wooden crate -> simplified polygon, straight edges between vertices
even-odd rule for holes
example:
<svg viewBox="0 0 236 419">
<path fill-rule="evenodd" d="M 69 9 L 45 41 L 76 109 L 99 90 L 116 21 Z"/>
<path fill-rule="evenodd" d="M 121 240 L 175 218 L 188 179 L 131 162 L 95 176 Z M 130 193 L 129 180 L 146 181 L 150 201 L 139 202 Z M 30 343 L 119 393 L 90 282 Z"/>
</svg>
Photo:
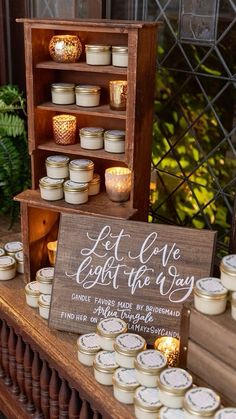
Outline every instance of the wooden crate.
<svg viewBox="0 0 236 419">
<path fill-rule="evenodd" d="M 223 403 L 227 405 L 236 406 L 236 351 L 235 347 L 236 343 L 236 322 L 231 318 L 230 306 L 224 314 L 215 316 L 207 316 L 197 311 L 192 304 L 186 304 L 182 312 L 181 329 L 180 333 L 181 337 L 181 354 L 180 358 L 182 367 L 186 367 L 193 375 L 196 384 L 210 386 L 221 395 Z"/>
</svg>

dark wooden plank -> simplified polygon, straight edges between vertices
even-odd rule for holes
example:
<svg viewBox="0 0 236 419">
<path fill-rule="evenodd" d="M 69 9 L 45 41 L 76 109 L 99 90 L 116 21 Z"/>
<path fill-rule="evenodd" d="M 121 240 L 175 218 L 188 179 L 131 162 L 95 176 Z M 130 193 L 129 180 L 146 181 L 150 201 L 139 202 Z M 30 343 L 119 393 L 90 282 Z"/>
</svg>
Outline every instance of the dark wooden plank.
<svg viewBox="0 0 236 419">
<path fill-rule="evenodd" d="M 89 108 L 82 107 L 75 105 L 57 105 L 53 104 L 50 102 L 46 102 L 41 104 L 36 108 L 53 112 L 60 112 L 74 114 L 79 114 L 77 115 L 84 114 L 94 116 L 98 116 L 105 117 L 109 118 L 126 119 L 126 115 L 125 111 L 121 111 L 119 112 L 111 110 L 108 104 L 97 106 L 99 107 Z"/>
<path fill-rule="evenodd" d="M 88 72 L 97 73 L 101 73 L 114 74 L 124 76 L 127 74 L 127 68 L 118 67 L 110 66 L 93 66 L 89 65 L 84 62 L 72 63 L 57 63 L 53 61 L 43 61 L 45 62 L 40 62 L 36 64 L 36 68 L 47 69 L 64 70 L 69 71 Z"/>
</svg>

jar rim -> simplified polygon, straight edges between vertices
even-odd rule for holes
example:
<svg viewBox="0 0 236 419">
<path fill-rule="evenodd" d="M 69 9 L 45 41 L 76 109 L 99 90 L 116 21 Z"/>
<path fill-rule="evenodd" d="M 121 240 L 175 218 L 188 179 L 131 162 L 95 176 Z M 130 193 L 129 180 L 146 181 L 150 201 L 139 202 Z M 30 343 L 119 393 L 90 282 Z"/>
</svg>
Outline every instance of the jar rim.
<svg viewBox="0 0 236 419">
<path fill-rule="evenodd" d="M 195 288 L 194 289 L 194 294 L 195 296 L 200 297 L 206 300 L 210 301 L 210 300 L 214 301 L 219 300 L 225 300 L 227 297 L 228 290 L 226 294 L 207 294 L 202 292 Z"/>
<path fill-rule="evenodd" d="M 70 158 L 66 156 L 63 156 L 55 155 L 53 156 L 49 156 L 47 157 L 45 162 L 46 166 L 55 167 L 66 167 L 68 165 Z M 48 160 L 51 159 L 54 157 L 59 157 L 57 156 L 65 158 L 64 159 L 64 160 L 58 161 Z"/>
<path fill-rule="evenodd" d="M 161 372 L 166 368 L 166 364 L 163 366 L 158 368 L 156 367 L 146 367 L 146 368 L 142 366 L 138 363 L 137 359 L 134 360 L 134 365 L 136 370 L 143 373 L 144 375 L 149 376 L 155 376 L 157 375 Z"/>
<path fill-rule="evenodd" d="M 75 88 L 75 92 L 78 93 L 92 94 L 96 94 L 100 92 L 101 91 L 101 87 L 100 86 L 92 85 L 77 85 Z"/>
<path fill-rule="evenodd" d="M 83 192 L 88 190 L 88 183 L 77 183 L 70 180 L 69 180 L 64 183 L 64 191 L 71 192 Z M 68 184 L 71 183 L 70 182 L 74 184 L 72 185 Z"/>
<path fill-rule="evenodd" d="M 215 393 L 216 398 L 217 406 L 216 406 L 210 410 L 208 409 L 202 409 L 198 411 L 197 411 L 193 408 L 190 407 L 186 397 L 184 399 L 183 404 L 183 408 L 189 413 L 195 416 L 203 416 L 207 418 L 208 417 L 212 417 L 213 414 L 219 409 L 220 403 L 220 397 Z M 200 390 L 204 388 L 202 387 L 198 387 L 198 391 L 200 388 Z M 210 390 L 209 388 L 208 390 Z M 191 389 L 190 391 L 192 391 Z M 212 389 L 211 391 L 213 391 Z"/>
<path fill-rule="evenodd" d="M 86 51 L 91 50 L 94 52 L 108 51 L 112 48 L 111 47 L 110 45 L 101 45 L 89 44 L 85 44 L 85 49 Z"/>
<path fill-rule="evenodd" d="M 90 160 L 83 160 L 83 158 L 81 162 L 79 159 L 75 160 L 71 160 L 69 164 L 69 168 L 76 171 L 89 171 L 93 169 L 94 167 L 94 163 Z M 74 162 L 80 162 L 80 165 L 77 163 Z M 87 164 L 86 166 L 85 161 L 87 162 Z M 82 161 L 84 161 L 84 165 L 82 162 Z"/>
<path fill-rule="evenodd" d="M 162 372 L 160 376 L 157 377 L 157 383 L 160 390 L 172 395 L 177 395 L 181 396 L 185 394 L 187 390 L 188 390 L 192 387 L 192 383 L 193 383 L 192 377 L 187 371 L 180 368 L 175 368 L 176 369 L 180 370 L 186 375 L 189 382 L 189 383 L 185 385 L 180 388 L 174 388 L 173 386 L 166 384 L 165 384 L 161 381 L 162 375 L 163 373 L 164 375 L 165 371 L 167 372 L 171 371 L 168 369 L 164 369 L 166 370 Z M 171 369 L 173 372 L 174 368 Z"/>
<path fill-rule="evenodd" d="M 28 284 L 26 284 L 25 288 L 25 292 L 27 295 L 38 296 L 40 295 L 40 290 L 38 289 L 30 289 L 30 284 L 34 284 L 37 285 L 37 281 L 33 281 L 29 282 Z"/>
<path fill-rule="evenodd" d="M 62 188 L 64 181 L 64 179 L 55 179 L 55 183 L 48 183 L 44 180 L 48 178 L 49 177 L 44 177 L 39 180 L 39 185 L 44 189 L 58 189 Z"/>
<path fill-rule="evenodd" d="M 87 137 L 92 137 L 96 136 L 99 137 L 104 133 L 104 129 L 99 127 L 84 127 L 80 129 L 79 133 Z M 91 131 L 91 128 L 95 129 L 93 130 L 95 131 Z"/>
<path fill-rule="evenodd" d="M 112 52 L 115 51 L 113 52 L 127 53 L 128 51 L 128 46 L 126 45 L 113 45 L 112 48 Z"/>
<path fill-rule="evenodd" d="M 51 85 L 51 89 L 54 91 L 74 91 L 75 87 L 75 83 L 52 83 Z"/>
<path fill-rule="evenodd" d="M 0 264 L 1 262 L 2 258 L 9 258 L 9 263 L 5 265 L 1 265 L 1 263 L 0 266 L 0 271 L 6 271 L 11 269 L 15 267 L 16 266 L 16 262 L 15 260 L 12 256 L 8 255 L 3 255 L 0 257 Z"/>
</svg>

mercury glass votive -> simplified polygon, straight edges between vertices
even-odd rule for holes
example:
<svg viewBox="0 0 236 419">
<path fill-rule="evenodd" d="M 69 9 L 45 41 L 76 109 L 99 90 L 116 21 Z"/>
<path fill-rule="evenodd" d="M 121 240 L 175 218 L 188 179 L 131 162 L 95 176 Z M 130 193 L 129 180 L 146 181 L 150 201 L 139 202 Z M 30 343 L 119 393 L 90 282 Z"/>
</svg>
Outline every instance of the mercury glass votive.
<svg viewBox="0 0 236 419">
<path fill-rule="evenodd" d="M 130 195 L 131 187 L 131 170 L 127 168 L 123 167 L 112 167 L 105 170 L 105 181 L 106 191 L 108 195 L 110 200 L 116 202 L 123 202 L 128 200 Z"/>
<path fill-rule="evenodd" d="M 159 351 L 163 353 L 166 357 L 168 366 L 173 367 L 177 367 L 179 362 L 179 348 L 180 344 L 178 339 L 172 337 L 165 336 L 157 338 L 154 344 L 154 348 Z"/>
<path fill-rule="evenodd" d="M 109 82 L 110 105 L 110 108 L 114 110 L 126 110 L 127 92 L 127 81 L 125 80 L 114 80 Z"/>
<path fill-rule="evenodd" d="M 50 242 L 47 243 L 48 256 L 49 260 L 51 266 L 55 266 L 56 257 L 57 247 L 57 239 L 56 241 Z"/>
<path fill-rule="evenodd" d="M 62 114 L 61 115 L 57 115 L 52 118 L 53 122 L 53 130 L 54 140 L 56 144 L 67 145 L 75 144 L 76 140 L 76 117 L 72 115 Z"/>
<path fill-rule="evenodd" d="M 49 45 L 49 52 L 52 59 L 56 62 L 68 63 L 72 63 L 76 62 L 79 58 L 82 52 L 82 45 L 80 39 L 75 35 L 56 35 L 51 38 Z"/>
</svg>

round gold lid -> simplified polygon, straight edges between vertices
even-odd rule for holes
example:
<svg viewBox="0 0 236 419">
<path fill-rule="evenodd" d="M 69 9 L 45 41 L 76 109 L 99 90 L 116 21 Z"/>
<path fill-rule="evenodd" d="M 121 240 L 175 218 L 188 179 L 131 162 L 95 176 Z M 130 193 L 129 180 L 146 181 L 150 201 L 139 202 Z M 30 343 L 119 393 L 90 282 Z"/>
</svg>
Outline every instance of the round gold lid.
<svg viewBox="0 0 236 419">
<path fill-rule="evenodd" d="M 136 388 L 140 386 L 136 378 L 136 376 L 135 369 L 118 368 L 115 372 L 113 376 L 113 385 L 115 385 L 122 390 L 127 391 L 132 391 L 136 390 Z"/>
<path fill-rule="evenodd" d="M 100 52 L 109 51 L 111 48 L 111 46 L 107 45 L 98 45 L 86 44 L 85 47 L 86 52 Z"/>
<path fill-rule="evenodd" d="M 236 254 L 230 254 L 232 255 L 228 255 L 222 258 L 220 265 L 220 270 L 225 273 L 229 275 L 236 276 Z"/>
<path fill-rule="evenodd" d="M 69 157 L 62 155 L 55 155 L 47 157 L 45 162 L 46 164 L 46 166 L 55 167 L 64 167 L 68 165 L 70 160 Z"/>
<path fill-rule="evenodd" d="M 87 137 L 95 137 L 93 136 L 99 137 L 103 136 L 104 129 L 99 127 L 85 127 L 80 129 L 80 135 L 83 135 Z"/>
<path fill-rule="evenodd" d="M 39 184 L 42 188 L 47 189 L 58 189 L 62 188 L 64 181 L 64 179 L 53 179 L 49 177 L 44 177 L 39 180 Z"/>
<path fill-rule="evenodd" d="M 114 338 L 121 334 L 126 332 L 127 330 L 127 324 L 122 320 L 118 318 L 111 318 L 113 317 L 101 320 L 97 326 L 97 333 L 101 336 L 110 338 Z"/>
<path fill-rule="evenodd" d="M 36 272 L 36 279 L 38 282 L 45 283 L 52 283 L 52 282 L 54 275 L 54 268 L 52 267 L 44 267 L 46 268 L 42 268 Z"/>
<path fill-rule="evenodd" d="M 126 53 L 124 54 L 128 53 L 128 46 L 122 45 L 118 45 L 116 46 L 112 46 L 112 52 L 119 53 Z"/>
<path fill-rule="evenodd" d="M 124 141 L 125 139 L 125 131 L 123 130 L 106 130 L 104 134 L 104 138 L 105 140 L 114 141 Z"/>
<path fill-rule="evenodd" d="M 7 254 L 13 256 L 11 255 L 15 255 L 18 252 L 22 250 L 23 250 L 23 246 L 22 242 L 17 241 L 13 241 L 5 244 L 4 249 Z"/>
<path fill-rule="evenodd" d="M 98 352 L 96 356 L 95 357 L 94 364 L 94 368 L 101 372 L 108 373 L 112 373 L 120 366 L 116 363 L 115 356 L 115 352 L 113 351 L 107 351 L 103 350 L 103 351 Z"/>
<path fill-rule="evenodd" d="M 91 94 L 96 94 L 100 92 L 101 91 L 101 87 L 100 86 L 92 85 L 77 85 L 75 88 L 76 93 Z"/>
<path fill-rule="evenodd" d="M 183 406 L 186 411 L 191 414 L 195 416 L 206 417 L 212 417 L 220 407 L 220 398 L 217 393 L 215 393 L 212 389 L 203 387 L 196 387 L 186 392 L 184 399 Z"/>
<path fill-rule="evenodd" d="M 99 345 L 98 340 L 98 335 L 95 333 L 87 333 L 89 334 L 84 334 L 80 336 L 77 340 L 77 346 L 79 351 L 86 354 L 95 354 L 102 349 L 101 348 Z"/>
<path fill-rule="evenodd" d="M 197 281 L 195 285 L 194 292 L 195 295 L 211 300 L 225 299 L 227 297 L 228 291 L 223 285 L 219 278 L 212 277 L 208 277 L 197 280 Z"/>
<path fill-rule="evenodd" d="M 27 283 L 25 287 L 25 292 L 27 295 L 31 295 L 37 297 L 39 297 L 40 293 L 39 288 L 39 282 L 37 281 L 34 281 Z"/>
<path fill-rule="evenodd" d="M 146 349 L 146 343 L 145 339 L 138 335 L 131 333 L 125 333 L 116 337 L 115 341 L 114 346 L 115 351 L 121 354 L 128 356 L 134 356 L 138 355 L 138 353 Z"/>
<path fill-rule="evenodd" d="M 94 164 L 91 160 L 87 159 L 77 159 L 70 161 L 69 166 L 69 168 L 72 170 L 89 170 L 93 170 L 94 166 Z"/>
<path fill-rule="evenodd" d="M 183 369 L 179 368 L 168 368 L 163 371 L 162 371 L 160 375 L 157 379 L 158 382 L 157 385 L 160 389 L 168 393 L 175 395 L 184 395 L 187 390 L 192 386 L 192 381 L 193 383 L 192 377 L 188 372 Z"/>
<path fill-rule="evenodd" d="M 74 182 L 70 180 L 69 180 L 64 183 L 64 191 L 71 192 L 80 192 L 87 191 L 88 189 L 88 183 L 80 183 Z"/>
<path fill-rule="evenodd" d="M 157 388 L 149 388 L 142 386 L 138 387 L 135 393 L 134 400 L 134 405 L 138 406 L 139 407 L 143 410 L 149 412 L 158 412 L 162 405 L 160 401 L 159 394 L 159 389 Z"/>
<path fill-rule="evenodd" d="M 75 84 L 73 83 L 52 83 L 51 86 L 51 90 L 55 92 L 67 92 L 74 91 L 75 87 Z"/>
<path fill-rule="evenodd" d="M 0 257 L 0 271 L 6 271 L 11 269 L 15 267 L 16 263 L 15 259 L 11 256 L 5 255 Z"/>
<path fill-rule="evenodd" d="M 165 356 L 159 351 L 154 349 L 150 349 L 141 352 L 138 354 L 136 360 L 134 361 L 134 365 L 136 369 L 150 375 L 156 375 L 162 371 L 166 366 L 167 364 L 167 360 Z"/>
</svg>

